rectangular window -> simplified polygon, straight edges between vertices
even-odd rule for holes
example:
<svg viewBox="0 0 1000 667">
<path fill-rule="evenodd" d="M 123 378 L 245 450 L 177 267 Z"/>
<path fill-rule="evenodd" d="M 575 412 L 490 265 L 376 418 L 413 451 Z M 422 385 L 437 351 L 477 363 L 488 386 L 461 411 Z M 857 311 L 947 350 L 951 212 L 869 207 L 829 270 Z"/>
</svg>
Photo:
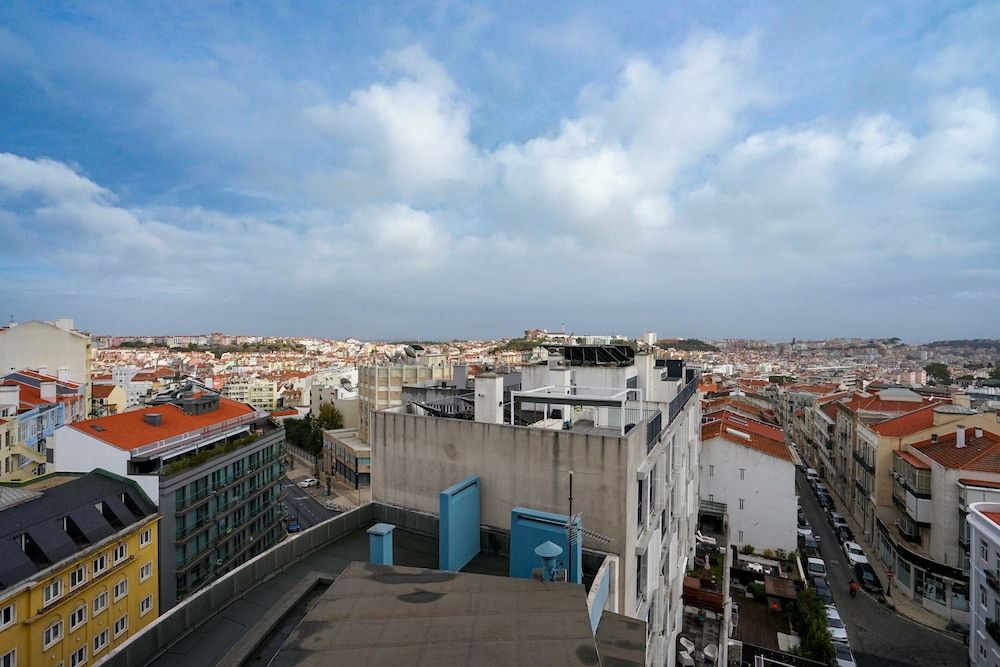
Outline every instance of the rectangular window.
<svg viewBox="0 0 1000 667">
<path fill-rule="evenodd" d="M 127 555 L 127 543 L 121 543 L 114 548 L 113 555 L 113 562 L 116 564 L 125 559 Z"/>
<path fill-rule="evenodd" d="M 714 476 L 714 465 L 709 465 L 709 475 L 710 477 Z"/>
<path fill-rule="evenodd" d="M 70 663 L 70 667 L 77 667 L 86 663 L 87 659 L 87 647 L 83 646 L 73 653 L 71 657 Z"/>
<path fill-rule="evenodd" d="M 152 573 L 152 562 L 143 565 L 140 570 L 139 581 L 141 582 L 146 580 L 150 578 Z"/>
<path fill-rule="evenodd" d="M 988 563 L 989 559 L 989 549 L 988 544 L 985 540 L 981 540 L 980 549 L 980 555 L 981 559 L 984 563 Z"/>
<path fill-rule="evenodd" d="M 144 547 L 150 543 L 152 539 L 152 533 L 151 529 L 145 529 L 140 533 L 139 538 L 139 544 L 140 548 Z"/>
<path fill-rule="evenodd" d="M 119 582 L 115 584 L 114 589 L 113 601 L 117 602 L 119 600 L 127 594 L 128 584 L 128 580 L 123 578 Z"/>
<path fill-rule="evenodd" d="M 738 502 L 739 502 L 739 509 L 741 510 L 745 509 L 745 499 L 740 498 Z"/>
<path fill-rule="evenodd" d="M 979 591 L 979 599 L 981 607 L 985 610 L 988 608 L 986 589 L 980 584 Z"/>
<path fill-rule="evenodd" d="M 94 638 L 93 647 L 93 654 L 96 655 L 107 646 L 108 642 L 108 636 L 109 634 L 107 628 Z"/>
<path fill-rule="evenodd" d="M 70 590 L 73 590 L 85 583 L 86 579 L 87 570 L 85 565 L 81 565 L 70 574 Z"/>
<path fill-rule="evenodd" d="M 741 530 L 739 531 L 738 532 L 738 542 L 742 543 L 744 539 L 743 535 L 744 535 L 743 531 Z"/>
<path fill-rule="evenodd" d="M 8 652 L 0 656 L 0 667 L 16 667 L 16 649 L 13 649 Z"/>
<path fill-rule="evenodd" d="M 87 605 L 83 604 L 75 609 L 70 616 L 69 631 L 72 632 L 86 622 L 87 610 Z"/>
<path fill-rule="evenodd" d="M 16 603 L 10 603 L 0 609 L 0 630 L 10 626 L 16 621 Z"/>
<path fill-rule="evenodd" d="M 43 644 L 43 650 L 46 650 L 61 639 L 63 634 L 63 622 L 60 620 L 50 626 L 44 631 Z"/>
<path fill-rule="evenodd" d="M 108 569 L 107 554 L 102 554 L 95 558 L 92 564 L 92 571 L 94 578 Z"/>
<path fill-rule="evenodd" d="M 150 612 L 152 608 L 153 596 L 149 595 L 142 599 L 140 606 L 140 616 L 144 615 Z"/>
<path fill-rule="evenodd" d="M 740 479 L 741 481 L 745 480 L 745 472 L 746 472 L 745 468 L 740 468 Z"/>
<path fill-rule="evenodd" d="M 46 605 L 62 596 L 63 592 L 63 582 L 61 578 L 53 581 L 44 588 L 43 595 L 43 601 Z"/>
<path fill-rule="evenodd" d="M 96 615 L 104 611 L 108 606 L 108 595 L 106 590 L 95 597 L 93 601 L 93 615 Z"/>
<path fill-rule="evenodd" d="M 120 618 L 115 622 L 114 627 L 114 637 L 118 638 L 117 637 L 127 630 L 128 626 L 128 616 L 126 615 Z"/>
</svg>

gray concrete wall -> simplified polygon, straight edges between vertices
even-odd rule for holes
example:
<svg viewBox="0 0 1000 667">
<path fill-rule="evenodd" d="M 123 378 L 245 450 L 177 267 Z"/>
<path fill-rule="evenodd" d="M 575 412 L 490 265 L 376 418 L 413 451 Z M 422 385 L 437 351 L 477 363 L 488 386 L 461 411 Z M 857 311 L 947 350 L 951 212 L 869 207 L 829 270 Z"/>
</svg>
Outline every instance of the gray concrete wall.
<svg viewBox="0 0 1000 667">
<path fill-rule="evenodd" d="M 471 475 L 479 475 L 482 482 L 481 523 L 509 531 L 511 510 L 518 505 L 555 513 L 568 512 L 568 471 L 574 470 L 574 512 L 584 512 L 584 525 L 614 539 L 612 546 L 586 542 L 588 547 L 618 552 L 626 542 L 627 489 L 634 489 L 634 481 L 628 473 L 630 439 L 617 437 L 483 423 L 386 412 L 375 413 L 375 427 L 372 442 L 372 500 L 438 514 L 438 492 Z"/>
</svg>

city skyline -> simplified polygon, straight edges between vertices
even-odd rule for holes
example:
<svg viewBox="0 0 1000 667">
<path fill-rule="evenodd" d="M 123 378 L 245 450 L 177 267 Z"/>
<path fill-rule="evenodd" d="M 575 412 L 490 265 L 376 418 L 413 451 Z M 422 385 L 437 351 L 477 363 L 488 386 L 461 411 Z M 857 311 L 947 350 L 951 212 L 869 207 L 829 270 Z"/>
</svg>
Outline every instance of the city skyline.
<svg viewBox="0 0 1000 667">
<path fill-rule="evenodd" d="M 391 339 L 518 336 L 526 325 L 635 336 L 651 326 L 662 336 L 756 338 L 900 337 L 908 342 L 995 336 L 1000 300 L 1000 251 L 992 234 L 1000 220 L 1000 65 L 995 33 L 1000 8 L 991 3 L 812 7 L 634 4 L 629 11 L 592 4 L 504 7 L 432 4 L 390 8 L 380 4 L 334 9 L 48 7 L 11 3 L 0 10 L 0 117 L 7 131 L 0 143 L 0 300 L 17 322 L 68 315 L 93 333 L 225 330 L 250 334 Z"/>
</svg>

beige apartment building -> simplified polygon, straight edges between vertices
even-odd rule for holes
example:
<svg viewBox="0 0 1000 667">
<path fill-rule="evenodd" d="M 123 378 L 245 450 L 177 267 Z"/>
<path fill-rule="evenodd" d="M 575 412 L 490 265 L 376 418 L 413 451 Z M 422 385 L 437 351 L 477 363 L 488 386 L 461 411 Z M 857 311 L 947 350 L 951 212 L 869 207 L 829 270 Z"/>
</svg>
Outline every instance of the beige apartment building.
<svg viewBox="0 0 1000 667">
<path fill-rule="evenodd" d="M 276 381 L 246 376 L 231 378 L 223 387 L 220 392 L 222 396 L 238 402 L 249 404 L 266 411 L 274 411 L 277 407 L 278 388 Z"/>
<path fill-rule="evenodd" d="M 358 437 L 365 442 L 370 442 L 370 413 L 403 404 L 403 386 L 423 384 L 438 381 L 446 381 L 452 379 L 452 367 L 448 365 L 441 355 L 422 355 L 418 354 L 412 357 L 408 356 L 405 363 L 361 366 L 359 370 L 358 398 L 359 402 L 359 418 Z"/>
<path fill-rule="evenodd" d="M 19 324 L 13 324 L 0 328 L 0 375 L 24 369 L 32 369 L 43 375 L 52 375 L 60 380 L 72 382 L 85 387 L 85 405 L 89 405 L 91 376 L 91 340 L 89 335 L 76 330 L 72 319 L 65 318 L 52 323 L 41 321 L 31 321 Z"/>
</svg>

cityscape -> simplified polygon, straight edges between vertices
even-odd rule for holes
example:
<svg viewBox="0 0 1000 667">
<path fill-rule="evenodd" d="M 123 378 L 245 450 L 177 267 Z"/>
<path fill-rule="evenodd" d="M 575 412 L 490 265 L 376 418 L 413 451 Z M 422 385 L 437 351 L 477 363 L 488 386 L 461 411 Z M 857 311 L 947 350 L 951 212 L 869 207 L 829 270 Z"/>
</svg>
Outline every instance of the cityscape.
<svg viewBox="0 0 1000 667">
<path fill-rule="evenodd" d="M 427 3 L 9 3 L 0 8 L 0 520 L 0 667 L 295 666 L 1000 667 L 1000 207 L 1000 5 L 984 2 L 794 5 L 786 3 L 543 3 Z"/>
</svg>

